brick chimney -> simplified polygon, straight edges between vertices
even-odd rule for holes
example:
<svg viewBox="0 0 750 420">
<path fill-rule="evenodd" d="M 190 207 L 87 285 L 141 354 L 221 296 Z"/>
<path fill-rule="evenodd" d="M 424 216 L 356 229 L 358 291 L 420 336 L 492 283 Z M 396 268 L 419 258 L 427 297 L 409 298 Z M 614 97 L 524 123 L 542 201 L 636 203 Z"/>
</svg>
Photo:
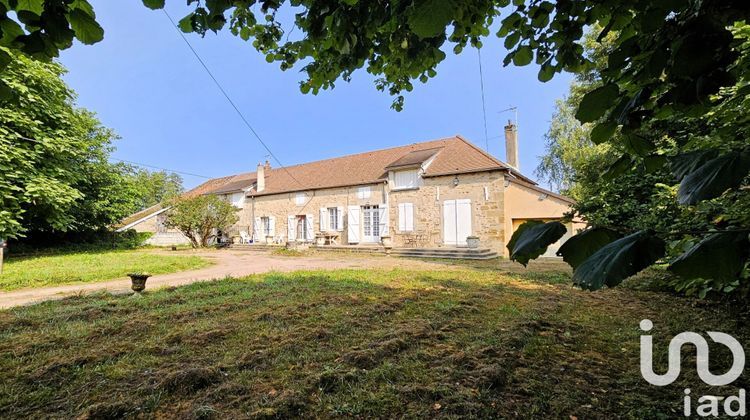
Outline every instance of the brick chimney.
<svg viewBox="0 0 750 420">
<path fill-rule="evenodd" d="M 505 127 L 506 157 L 506 163 L 515 169 L 520 170 L 518 154 L 518 145 L 517 128 L 510 119 Z"/>
<path fill-rule="evenodd" d="M 256 178 L 257 178 L 256 183 L 256 192 L 262 192 L 265 188 L 265 171 L 267 168 L 270 169 L 270 164 L 269 166 L 267 160 L 265 164 L 260 163 L 257 165 Z"/>
</svg>

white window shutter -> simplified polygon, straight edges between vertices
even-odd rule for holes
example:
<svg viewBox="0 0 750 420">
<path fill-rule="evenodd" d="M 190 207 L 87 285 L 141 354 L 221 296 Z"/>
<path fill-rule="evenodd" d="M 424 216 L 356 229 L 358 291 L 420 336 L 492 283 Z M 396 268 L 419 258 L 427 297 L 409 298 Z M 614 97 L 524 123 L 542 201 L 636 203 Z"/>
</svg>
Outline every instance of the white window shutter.
<svg viewBox="0 0 750 420">
<path fill-rule="evenodd" d="M 406 226 L 405 222 L 406 220 L 405 207 L 405 203 L 399 203 L 398 206 L 398 228 L 399 232 L 403 232 L 406 231 Z"/>
<path fill-rule="evenodd" d="M 390 236 L 389 229 L 389 210 L 387 206 L 379 207 L 380 227 L 380 236 Z"/>
<path fill-rule="evenodd" d="M 293 242 L 296 238 L 296 217 L 293 215 L 289 215 L 288 218 L 288 240 Z"/>
<path fill-rule="evenodd" d="M 314 222 L 313 215 L 311 214 L 307 214 L 306 217 L 306 225 L 305 223 L 306 231 L 306 238 L 308 241 L 312 241 L 315 239 L 314 228 Z"/>
<path fill-rule="evenodd" d="M 261 238 L 261 217 L 255 217 L 253 228 L 253 240 L 258 242 Z"/>
<path fill-rule="evenodd" d="M 347 219 L 348 235 L 348 243 L 360 243 L 360 206 L 349 206 L 348 209 Z"/>
<path fill-rule="evenodd" d="M 327 213 L 327 209 L 322 207 L 321 209 L 320 207 L 320 221 L 319 219 L 320 227 L 320 231 L 323 232 L 327 231 L 327 219 L 328 221 Z"/>
<path fill-rule="evenodd" d="M 339 231 L 343 231 L 344 225 L 343 220 L 344 208 L 342 207 L 337 207 L 337 226 Z"/>
<path fill-rule="evenodd" d="M 269 219 L 269 227 L 270 235 L 274 237 L 275 237 L 275 218 L 274 216 L 270 216 Z"/>
</svg>

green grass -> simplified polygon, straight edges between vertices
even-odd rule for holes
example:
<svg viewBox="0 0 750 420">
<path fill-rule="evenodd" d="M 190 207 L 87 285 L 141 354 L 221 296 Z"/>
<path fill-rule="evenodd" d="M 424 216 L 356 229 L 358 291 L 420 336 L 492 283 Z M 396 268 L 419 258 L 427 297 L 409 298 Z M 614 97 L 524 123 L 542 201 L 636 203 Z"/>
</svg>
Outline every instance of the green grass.
<svg viewBox="0 0 750 420">
<path fill-rule="evenodd" d="M 104 281 L 125 276 L 128 272 L 143 271 L 153 274 L 162 274 L 209 266 L 208 261 L 196 256 L 165 255 L 146 251 L 97 251 L 54 255 L 11 258 L 6 261 L 3 273 L 0 277 L 0 290 L 7 291 L 23 288 L 50 286 L 78 283 Z"/>
<path fill-rule="evenodd" d="M 682 388 L 691 387 L 694 395 L 710 393 L 701 387 L 693 369 L 685 368 L 676 385 L 660 388 L 647 384 L 639 374 L 639 321 L 646 317 L 654 321 L 657 353 L 666 355 L 666 339 L 678 332 L 716 330 L 734 334 L 742 343 L 748 343 L 747 319 L 728 314 L 725 307 L 655 293 L 620 289 L 589 293 L 560 283 L 561 272 L 519 274 L 468 266 L 439 271 L 351 270 L 274 273 L 149 292 L 139 299 L 105 295 L 78 297 L 0 312 L 0 417 L 112 418 L 125 416 L 149 418 L 267 418 L 424 417 L 652 418 L 681 416 Z M 711 363 L 721 370 L 723 353 L 712 350 Z M 664 372 L 666 357 L 657 357 L 657 371 Z M 747 374 L 734 385 L 747 387 Z"/>
</svg>

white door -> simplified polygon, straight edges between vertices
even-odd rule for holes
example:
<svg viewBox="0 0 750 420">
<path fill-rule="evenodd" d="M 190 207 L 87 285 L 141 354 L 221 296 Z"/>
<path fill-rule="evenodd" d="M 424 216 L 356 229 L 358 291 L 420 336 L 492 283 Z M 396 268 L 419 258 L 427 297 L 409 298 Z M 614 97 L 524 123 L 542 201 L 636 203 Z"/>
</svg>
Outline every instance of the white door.
<svg viewBox="0 0 750 420">
<path fill-rule="evenodd" d="M 443 233 L 444 243 L 447 245 L 459 246 L 466 245 L 466 238 L 471 235 L 471 201 L 468 199 L 460 199 L 456 200 L 445 200 L 443 208 Z"/>
<path fill-rule="evenodd" d="M 349 206 L 347 218 L 348 238 L 347 242 L 350 244 L 355 244 L 360 242 L 360 206 Z"/>
<path fill-rule="evenodd" d="M 378 206 L 363 206 L 363 242 L 376 243 L 380 241 L 380 232 L 381 228 L 380 219 L 380 210 Z"/>
</svg>

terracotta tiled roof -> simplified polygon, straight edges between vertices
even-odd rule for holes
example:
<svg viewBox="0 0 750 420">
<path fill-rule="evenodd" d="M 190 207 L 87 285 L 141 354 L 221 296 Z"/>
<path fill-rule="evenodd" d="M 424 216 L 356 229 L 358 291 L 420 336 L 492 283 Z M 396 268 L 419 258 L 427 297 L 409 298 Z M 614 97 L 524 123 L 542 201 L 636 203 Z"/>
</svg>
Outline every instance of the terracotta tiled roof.
<svg viewBox="0 0 750 420">
<path fill-rule="evenodd" d="M 114 226 L 118 228 L 128 225 L 143 218 L 152 214 L 162 209 L 163 208 L 161 204 L 156 204 L 133 214 L 120 221 L 120 222 Z"/>
<path fill-rule="evenodd" d="M 265 189 L 261 192 L 250 191 L 249 195 L 265 195 L 328 188 L 352 186 L 383 182 L 387 177 L 388 168 L 409 166 L 422 163 L 435 156 L 423 175 L 427 177 L 497 170 L 506 170 L 528 185 L 537 185 L 533 181 L 487 153 L 460 136 L 446 138 L 345 156 L 280 168 L 265 169 Z M 184 196 L 189 197 L 206 194 L 223 194 L 247 190 L 256 183 L 256 172 L 250 172 L 211 179 L 185 193 Z M 137 213 L 124 220 L 121 224 L 126 225 L 157 211 L 162 208 L 155 206 Z"/>
<path fill-rule="evenodd" d="M 530 182 L 534 182 L 517 173 L 508 166 L 475 146 L 460 136 L 442 139 L 334 158 L 281 168 L 275 168 L 266 171 L 266 188 L 261 192 L 251 192 L 251 195 L 266 195 L 289 192 L 377 183 L 385 180 L 387 176 L 387 167 L 403 159 L 410 160 L 408 156 L 416 156 L 423 160 L 427 160 L 420 152 L 434 149 L 437 154 L 425 172 L 425 177 L 495 170 L 511 170 L 517 175 Z"/>
<path fill-rule="evenodd" d="M 193 197 L 198 195 L 211 194 L 219 194 L 237 192 L 250 188 L 256 182 L 256 175 L 254 171 L 246 173 L 211 179 L 188 191 L 183 195 L 187 197 Z"/>
</svg>

